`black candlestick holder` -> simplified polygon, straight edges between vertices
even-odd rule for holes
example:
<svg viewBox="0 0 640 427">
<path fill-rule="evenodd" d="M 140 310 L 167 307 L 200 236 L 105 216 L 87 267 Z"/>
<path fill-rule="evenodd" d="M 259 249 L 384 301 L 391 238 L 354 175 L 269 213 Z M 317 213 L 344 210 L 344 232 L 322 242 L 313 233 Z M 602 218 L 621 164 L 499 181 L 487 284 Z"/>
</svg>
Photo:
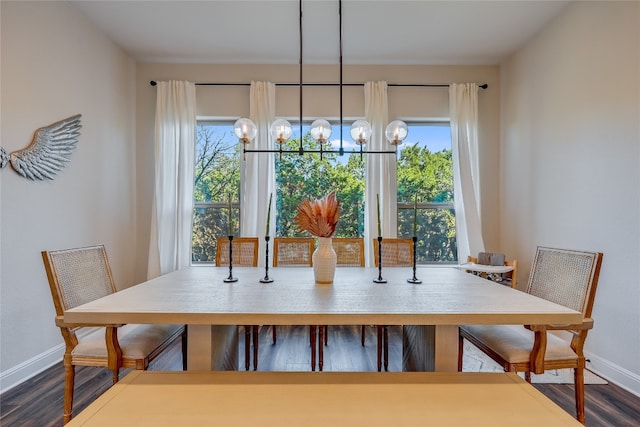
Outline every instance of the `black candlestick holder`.
<svg viewBox="0 0 640 427">
<path fill-rule="evenodd" d="M 223 282 L 237 282 L 239 278 L 233 277 L 232 271 L 233 267 L 233 249 L 232 251 L 233 244 L 233 240 L 234 236 L 233 235 L 229 235 L 228 237 L 229 241 L 229 276 L 223 280 L 225 281 Z"/>
<path fill-rule="evenodd" d="M 413 277 L 408 279 L 407 278 L 407 282 L 415 284 L 419 284 L 423 282 L 422 281 L 416 277 L 416 249 L 417 237 L 413 235 L 412 239 L 413 243 Z"/>
<path fill-rule="evenodd" d="M 387 280 L 383 278 L 381 273 L 382 271 L 382 236 L 378 236 L 377 238 L 378 244 L 378 271 L 379 273 L 378 278 L 374 279 L 373 280 L 374 283 L 387 283 Z"/>
<path fill-rule="evenodd" d="M 270 283 L 274 281 L 273 279 L 269 277 L 268 273 L 269 267 L 269 244 L 270 236 L 266 235 L 265 238 L 265 277 L 261 279 L 260 280 L 261 283 Z"/>
</svg>

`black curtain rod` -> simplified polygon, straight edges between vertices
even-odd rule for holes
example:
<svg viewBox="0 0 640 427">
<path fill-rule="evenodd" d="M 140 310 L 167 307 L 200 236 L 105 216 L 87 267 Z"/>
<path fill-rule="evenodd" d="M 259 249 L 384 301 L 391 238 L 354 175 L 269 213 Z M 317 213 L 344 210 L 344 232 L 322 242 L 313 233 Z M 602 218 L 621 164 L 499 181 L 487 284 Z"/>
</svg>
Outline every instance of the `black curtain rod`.
<svg viewBox="0 0 640 427">
<path fill-rule="evenodd" d="M 394 87 L 449 87 L 449 84 L 412 84 L 392 83 L 388 83 L 387 86 Z M 194 85 L 201 86 L 250 86 L 250 83 L 224 83 L 202 82 L 198 82 Z M 339 86 L 342 84 L 336 83 L 302 83 L 302 86 Z M 276 83 L 276 86 L 300 86 L 300 83 Z M 342 86 L 363 86 L 365 83 L 343 83 Z M 486 89 L 488 88 L 488 84 L 483 84 L 478 86 L 479 88 Z M 149 82 L 151 86 L 156 86 L 157 82 L 153 80 Z"/>
</svg>

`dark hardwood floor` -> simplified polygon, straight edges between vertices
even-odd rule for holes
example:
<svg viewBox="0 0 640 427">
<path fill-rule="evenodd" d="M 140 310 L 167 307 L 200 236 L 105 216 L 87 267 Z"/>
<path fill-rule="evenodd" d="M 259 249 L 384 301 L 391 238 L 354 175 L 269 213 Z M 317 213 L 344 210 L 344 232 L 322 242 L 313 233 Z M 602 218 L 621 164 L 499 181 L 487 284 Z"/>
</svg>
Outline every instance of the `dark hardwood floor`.
<svg viewBox="0 0 640 427">
<path fill-rule="evenodd" d="M 58 364 L 0 396 L 0 426 L 38 427 L 62 426 L 62 418 L 64 371 L 62 364 Z M 640 398 L 615 385 L 586 385 L 586 425 L 590 427 L 609 426 L 640 426 Z M 367 328 L 366 347 L 360 346 L 360 326 L 329 326 L 329 346 L 325 348 L 324 371 L 376 371 L 376 340 L 374 328 Z M 291 327 L 278 327 L 278 342 L 272 346 L 270 329 L 261 327 L 258 370 L 310 371 L 310 353 L 308 343 L 308 327 L 295 326 Z M 77 367 L 76 372 L 76 384 L 74 412 L 78 413 L 112 385 L 110 372 L 103 368 Z M 574 398 L 572 385 L 539 384 L 534 386 L 570 414 L 574 415 Z M 181 351 L 179 342 L 152 363 L 150 370 L 181 370 Z M 401 342 L 401 328 L 392 326 L 390 336 L 389 371 L 400 371 L 402 363 Z M 241 332 L 239 366 L 244 367 L 244 343 Z M 129 371 L 124 370 L 120 375 L 125 376 Z"/>
</svg>

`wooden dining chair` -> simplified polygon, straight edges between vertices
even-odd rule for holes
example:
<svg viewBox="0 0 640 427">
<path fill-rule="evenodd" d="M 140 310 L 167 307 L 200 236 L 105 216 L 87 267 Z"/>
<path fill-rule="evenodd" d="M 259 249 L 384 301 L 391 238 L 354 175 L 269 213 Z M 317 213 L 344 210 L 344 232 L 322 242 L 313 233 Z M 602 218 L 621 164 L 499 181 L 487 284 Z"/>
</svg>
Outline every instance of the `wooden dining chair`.
<svg viewBox="0 0 640 427">
<path fill-rule="evenodd" d="M 274 237 L 273 260 L 273 266 L 290 266 L 311 267 L 313 263 L 312 258 L 315 245 L 315 239 L 311 237 Z M 316 360 L 315 346 L 316 336 L 316 328 L 311 325 L 309 329 L 311 352 L 311 364 L 312 370 L 315 370 Z M 273 338 L 275 343 L 276 335 L 276 328 L 274 324 L 273 329 Z"/>
<path fill-rule="evenodd" d="M 332 245 L 337 257 L 337 266 L 346 267 L 365 267 L 364 246 L 364 238 L 360 237 L 351 238 L 343 237 L 332 238 Z M 321 332 L 322 340 L 325 346 L 328 344 L 328 328 L 325 324 Z M 323 351 L 322 346 L 319 346 L 319 370 L 323 371 Z M 364 347 L 365 326 L 361 325 L 361 339 Z M 310 330 L 310 336 L 314 335 L 313 330 Z M 311 326 L 312 329 L 317 326 Z"/>
<path fill-rule="evenodd" d="M 379 265 L 380 252 L 382 256 L 382 268 L 391 267 L 413 267 L 413 240 L 409 238 L 383 238 L 381 250 L 379 252 L 379 243 L 376 237 L 373 241 L 374 263 L 377 268 Z M 388 343 L 389 337 L 387 325 L 377 325 L 377 367 L 380 372 L 382 368 L 382 356 L 384 353 L 384 369 L 388 371 L 388 352 L 389 347 Z M 361 339 L 363 347 L 365 342 L 365 337 L 363 332 Z"/>
<path fill-rule="evenodd" d="M 233 265 L 242 266 L 257 266 L 258 258 L 258 237 L 234 237 L 232 251 L 233 261 Z M 215 257 L 216 266 L 229 266 L 229 239 L 227 236 L 217 237 L 216 259 Z"/>
<path fill-rule="evenodd" d="M 64 321 L 65 311 L 116 292 L 114 282 L 104 245 L 80 248 L 41 252 L 56 313 L 55 321 L 60 330 L 65 343 L 63 362 L 65 373 L 63 424 L 69 422 L 73 415 L 73 403 L 75 376 L 75 366 L 89 366 L 106 367 L 112 371 L 112 379 L 114 384 L 118 381 L 120 368 L 128 368 L 145 370 L 153 360 L 178 339 L 182 338 L 183 369 L 186 369 L 186 329 L 184 325 L 122 325 L 116 324 L 104 326 L 89 324 L 71 324 Z"/>
<path fill-rule="evenodd" d="M 337 265 L 345 267 L 364 267 L 365 263 L 364 252 L 364 238 L 360 237 L 351 238 L 342 237 L 338 238 L 332 238 L 332 244 L 337 256 Z"/>
<path fill-rule="evenodd" d="M 237 266 L 256 267 L 258 263 L 258 250 L 259 242 L 258 237 L 234 237 L 232 249 L 233 265 Z M 253 362 L 254 370 L 257 370 L 258 360 L 259 325 L 244 325 L 245 345 L 245 370 L 250 370 L 251 352 L 251 344 L 253 343 L 254 352 L 253 357 Z M 217 237 L 216 258 L 216 266 L 221 267 L 229 266 L 229 238 L 226 236 Z"/>
<path fill-rule="evenodd" d="M 583 313 L 583 320 L 580 324 L 565 325 L 469 325 L 460 327 L 458 369 L 462 370 L 463 344 L 466 339 L 485 353 L 503 367 L 506 372 L 524 372 L 526 381 L 531 381 L 530 372 L 538 374 L 550 369 L 573 368 L 576 406 L 576 417 L 581 423 L 585 423 L 584 404 L 584 380 L 585 358 L 583 350 L 588 330 L 593 327 L 592 311 L 603 255 L 603 253 L 538 247 L 534 258 L 526 292 L 533 295 Z M 572 337 L 569 341 L 546 331 L 568 331 Z"/>
<path fill-rule="evenodd" d="M 315 245 L 315 240 L 310 237 L 275 237 L 273 241 L 274 242 L 273 255 L 273 266 L 312 266 L 312 257 Z"/>
<path fill-rule="evenodd" d="M 413 264 L 413 241 L 409 238 L 383 238 L 382 243 L 382 267 L 411 267 Z M 378 240 L 373 238 L 374 263 L 377 268 L 379 264 L 379 257 Z"/>
<path fill-rule="evenodd" d="M 509 266 L 513 268 L 511 272 L 506 273 L 502 273 L 497 275 L 493 274 L 481 273 L 477 274 L 482 277 L 502 284 L 507 285 L 515 289 L 517 285 L 517 260 L 502 260 L 502 265 Z M 486 259 L 486 256 L 483 261 L 482 257 L 475 257 L 467 256 L 467 262 L 471 263 L 480 264 L 491 265 Z"/>
</svg>

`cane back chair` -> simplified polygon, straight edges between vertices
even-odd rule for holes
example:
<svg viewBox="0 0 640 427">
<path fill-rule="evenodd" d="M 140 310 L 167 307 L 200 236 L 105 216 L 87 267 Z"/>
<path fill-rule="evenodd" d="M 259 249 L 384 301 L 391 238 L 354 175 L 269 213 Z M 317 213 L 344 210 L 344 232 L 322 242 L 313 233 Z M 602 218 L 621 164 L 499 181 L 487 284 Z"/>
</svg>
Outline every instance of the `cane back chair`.
<svg viewBox="0 0 640 427">
<path fill-rule="evenodd" d="M 526 292 L 583 313 L 583 320 L 580 324 L 566 325 L 471 325 L 460 327 L 458 369 L 462 369 L 463 343 L 465 338 L 498 363 L 508 372 L 524 372 L 526 381 L 530 381 L 530 373 L 540 374 L 549 369 L 573 368 L 576 406 L 576 417 L 581 423 L 585 423 L 584 404 L 584 380 L 585 358 L 583 350 L 588 330 L 593 327 L 592 311 L 603 255 L 602 253 L 538 247 L 534 258 Z M 568 331 L 572 337 L 569 342 L 553 333 L 547 335 L 547 331 Z"/>
<path fill-rule="evenodd" d="M 409 238 L 382 238 L 382 267 L 409 267 L 413 265 L 413 241 Z M 379 264 L 379 257 L 378 240 L 373 238 L 374 261 L 376 268 Z"/>
<path fill-rule="evenodd" d="M 65 370 L 64 403 L 63 424 L 69 422 L 72 416 L 75 375 L 75 366 L 89 366 L 106 367 L 112 371 L 112 379 L 114 384 L 118 381 L 120 368 L 147 369 L 149 363 L 176 340 L 182 337 L 183 369 L 186 369 L 186 328 L 182 325 L 106 325 L 84 324 L 70 324 L 64 321 L 64 311 L 116 292 L 116 290 L 104 245 L 81 248 L 41 252 L 56 312 L 55 324 L 59 327 L 65 343 L 65 352 L 63 358 Z"/>
<path fill-rule="evenodd" d="M 383 238 L 381 247 L 382 263 L 382 267 L 413 267 L 413 250 L 414 252 L 413 240 L 409 238 Z M 387 325 L 377 325 L 377 367 L 380 372 L 382 368 L 382 355 L 384 352 L 384 369 L 388 371 L 388 341 L 389 337 Z M 374 261 L 376 267 L 379 267 L 379 243 L 377 239 L 373 239 Z M 364 333 L 361 338 L 362 344 L 364 347 Z"/>
<path fill-rule="evenodd" d="M 232 249 L 233 265 L 242 266 L 257 266 L 258 256 L 258 237 L 234 237 Z M 216 266 L 229 266 L 229 239 L 227 236 L 217 237 L 216 260 Z"/>
<path fill-rule="evenodd" d="M 232 248 L 233 265 L 237 266 L 256 267 L 258 263 L 258 248 L 259 242 L 258 237 L 234 237 Z M 258 351 L 259 325 L 244 325 L 245 345 L 245 369 L 250 370 L 251 352 L 251 344 L 253 341 L 254 351 L 253 358 L 254 366 L 254 370 L 257 370 L 258 360 Z M 216 266 L 220 267 L 229 266 L 229 239 L 227 236 L 217 237 L 216 258 Z"/>
<path fill-rule="evenodd" d="M 312 259 L 315 243 L 314 239 L 310 237 L 274 237 L 273 264 L 274 267 L 281 266 L 312 266 Z"/>
<path fill-rule="evenodd" d="M 311 237 L 274 237 L 273 262 L 273 266 L 300 266 L 298 267 L 312 266 L 312 258 L 315 246 L 315 240 Z M 315 345 L 316 330 L 314 326 L 310 326 L 311 366 L 315 371 L 316 360 Z M 276 328 L 274 324 L 273 331 L 274 343 L 276 335 Z"/>
<path fill-rule="evenodd" d="M 337 266 L 348 267 L 365 267 L 364 246 L 364 238 L 360 237 L 350 238 L 345 237 L 343 238 L 332 238 L 332 246 L 337 256 Z M 328 342 L 328 330 L 327 325 L 323 325 L 320 330 L 321 337 L 320 341 L 326 346 Z M 319 370 L 323 371 L 323 350 L 322 345 L 319 345 Z M 364 347 L 365 326 L 361 325 L 362 344 Z M 310 337 L 314 337 L 316 325 L 312 325 L 310 331 Z"/>
</svg>

